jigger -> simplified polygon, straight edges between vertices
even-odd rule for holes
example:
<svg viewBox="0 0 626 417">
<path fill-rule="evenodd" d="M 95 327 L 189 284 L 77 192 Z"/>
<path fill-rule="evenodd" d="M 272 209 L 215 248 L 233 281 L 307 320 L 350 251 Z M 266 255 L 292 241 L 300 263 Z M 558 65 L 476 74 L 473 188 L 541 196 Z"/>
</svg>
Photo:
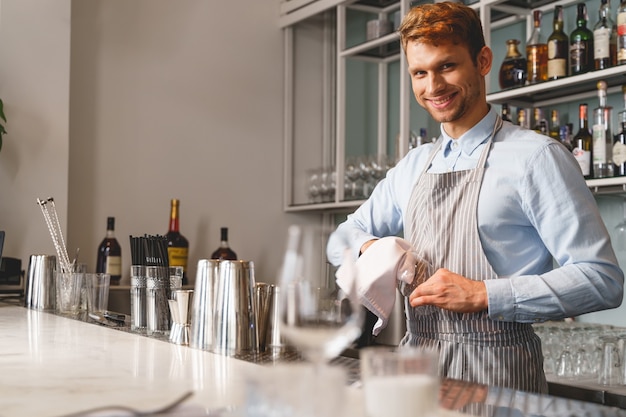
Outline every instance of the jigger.
<svg viewBox="0 0 626 417">
<path fill-rule="evenodd" d="M 177 290 L 172 292 L 173 299 L 169 299 L 168 302 L 172 319 L 172 324 L 169 337 L 170 342 L 181 345 L 189 345 L 190 337 L 191 310 L 193 294 L 193 290 Z"/>
</svg>

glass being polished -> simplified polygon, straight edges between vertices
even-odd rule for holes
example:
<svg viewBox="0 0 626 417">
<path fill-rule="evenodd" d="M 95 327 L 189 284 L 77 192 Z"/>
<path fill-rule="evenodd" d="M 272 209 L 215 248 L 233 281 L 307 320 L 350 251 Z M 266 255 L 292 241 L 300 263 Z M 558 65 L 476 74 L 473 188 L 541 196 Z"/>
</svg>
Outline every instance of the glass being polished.
<svg viewBox="0 0 626 417">
<path fill-rule="evenodd" d="M 408 330 L 401 344 L 435 347 L 440 351 L 439 373 L 445 377 L 543 393 L 548 389 L 542 367 L 541 344 L 530 324 L 620 306 L 624 279 L 593 197 L 572 155 L 550 138 L 502 121 L 486 101 L 485 77 L 492 67 L 493 54 L 484 42 L 478 13 L 463 5 L 445 2 L 418 6 L 409 11 L 399 30 L 416 101 L 441 123 L 441 137 L 436 142 L 412 149 L 374 190 L 371 197 L 338 228 L 327 249 L 330 262 L 339 264 L 337 237 L 349 238 L 355 258 L 374 249 L 385 237 L 403 234 L 417 256 L 433 265 L 435 272 L 404 299 Z M 553 269 L 553 258 L 560 266 Z"/>
</svg>

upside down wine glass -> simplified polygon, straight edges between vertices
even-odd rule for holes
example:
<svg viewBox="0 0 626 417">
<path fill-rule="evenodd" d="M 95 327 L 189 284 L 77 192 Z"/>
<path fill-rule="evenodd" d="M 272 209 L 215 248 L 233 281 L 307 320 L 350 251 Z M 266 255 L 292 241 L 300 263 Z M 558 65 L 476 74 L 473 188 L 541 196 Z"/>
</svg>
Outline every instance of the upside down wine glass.
<svg viewBox="0 0 626 417">
<path fill-rule="evenodd" d="M 354 287 L 342 290 L 336 285 L 334 276 L 328 276 L 325 255 L 325 246 L 328 235 L 320 227 L 293 225 L 288 230 L 287 245 L 280 277 L 281 297 L 280 301 L 281 333 L 318 369 L 337 356 L 361 334 L 363 315 Z M 355 270 L 352 259 L 347 251 L 343 267 L 353 274 Z"/>
</svg>

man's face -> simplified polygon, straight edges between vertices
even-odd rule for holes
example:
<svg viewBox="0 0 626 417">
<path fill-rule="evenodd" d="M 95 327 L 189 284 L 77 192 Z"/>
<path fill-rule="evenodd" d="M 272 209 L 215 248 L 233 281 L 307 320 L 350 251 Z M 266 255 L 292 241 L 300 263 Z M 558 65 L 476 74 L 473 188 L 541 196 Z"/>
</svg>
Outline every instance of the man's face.
<svg viewBox="0 0 626 417">
<path fill-rule="evenodd" d="M 412 89 L 418 103 L 427 110 L 436 121 L 443 123 L 447 133 L 454 137 L 463 133 L 483 118 L 486 113 L 486 102 L 484 88 L 484 77 L 489 71 L 491 64 L 491 51 L 487 48 L 483 48 L 479 54 L 476 65 L 472 60 L 467 47 L 447 42 L 436 45 L 412 41 L 406 47 L 407 63 L 412 82 Z"/>
</svg>

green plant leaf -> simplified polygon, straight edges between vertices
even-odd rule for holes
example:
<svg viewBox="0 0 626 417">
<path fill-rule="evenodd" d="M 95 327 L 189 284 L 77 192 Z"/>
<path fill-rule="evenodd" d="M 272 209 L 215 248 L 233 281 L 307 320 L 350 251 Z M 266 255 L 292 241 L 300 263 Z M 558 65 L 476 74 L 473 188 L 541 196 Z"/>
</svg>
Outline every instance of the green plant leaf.
<svg viewBox="0 0 626 417">
<path fill-rule="evenodd" d="M 5 123 L 7 122 L 3 109 L 3 102 L 1 98 L 0 101 L 0 117 Z M 5 131 L 4 133 L 6 133 Z"/>
</svg>

